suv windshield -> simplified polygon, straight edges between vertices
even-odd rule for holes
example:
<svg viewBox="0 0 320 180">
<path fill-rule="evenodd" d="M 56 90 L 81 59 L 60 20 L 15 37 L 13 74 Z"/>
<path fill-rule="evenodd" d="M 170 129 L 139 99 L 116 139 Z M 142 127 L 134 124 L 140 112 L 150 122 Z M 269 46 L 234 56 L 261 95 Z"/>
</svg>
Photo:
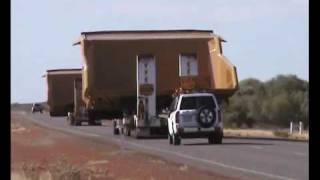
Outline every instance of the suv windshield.
<svg viewBox="0 0 320 180">
<path fill-rule="evenodd" d="M 213 98 L 210 96 L 201 96 L 199 97 L 183 97 L 181 101 L 180 110 L 184 110 L 197 109 L 203 106 L 208 106 L 214 108 L 215 108 L 215 104 Z"/>
</svg>

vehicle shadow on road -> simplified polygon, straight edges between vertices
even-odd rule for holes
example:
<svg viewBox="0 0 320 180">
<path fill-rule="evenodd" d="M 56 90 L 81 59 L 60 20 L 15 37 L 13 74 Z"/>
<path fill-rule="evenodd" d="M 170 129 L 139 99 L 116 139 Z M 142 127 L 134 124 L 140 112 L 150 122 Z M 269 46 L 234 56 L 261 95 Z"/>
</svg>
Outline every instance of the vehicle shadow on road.
<svg viewBox="0 0 320 180">
<path fill-rule="evenodd" d="M 216 144 L 200 143 L 186 143 L 182 145 L 189 146 L 196 146 L 209 145 L 218 146 L 233 145 L 275 145 L 271 143 L 259 143 L 243 142 L 226 142 L 221 144 Z"/>
</svg>

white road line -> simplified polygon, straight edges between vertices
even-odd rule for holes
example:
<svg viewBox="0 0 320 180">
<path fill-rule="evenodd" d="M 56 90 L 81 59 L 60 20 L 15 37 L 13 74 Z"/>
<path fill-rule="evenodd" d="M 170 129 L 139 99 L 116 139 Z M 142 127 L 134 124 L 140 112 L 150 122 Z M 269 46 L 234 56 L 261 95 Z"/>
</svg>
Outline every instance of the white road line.
<svg viewBox="0 0 320 180">
<path fill-rule="evenodd" d="M 250 146 L 251 148 L 258 149 L 264 149 L 260 146 Z"/>
<path fill-rule="evenodd" d="M 61 129 L 63 128 L 59 129 L 63 131 L 68 131 L 73 133 L 83 135 L 95 137 L 100 137 L 100 135 L 92 133 L 82 132 L 78 130 L 71 130 Z"/>
<path fill-rule="evenodd" d="M 307 157 L 306 156 L 308 155 L 306 153 L 294 152 L 292 153 L 299 156 Z"/>
<path fill-rule="evenodd" d="M 182 157 L 188 159 L 202 162 L 223 167 L 240 171 L 245 172 L 251 173 L 253 174 L 260 175 L 272 178 L 278 179 L 289 180 L 293 180 L 293 178 L 286 177 L 268 173 L 257 171 L 251 169 L 247 169 L 229 165 L 219 162 L 214 161 L 210 161 L 206 159 L 197 158 L 195 157 L 184 154 L 179 153 L 170 151 L 147 146 L 128 141 L 127 143 L 133 146 L 157 151 L 165 153 L 171 154 Z"/>
<path fill-rule="evenodd" d="M 308 141 L 306 142 L 300 142 L 296 141 L 298 142 L 282 142 L 288 145 L 297 146 L 308 146 L 309 142 Z"/>
<path fill-rule="evenodd" d="M 287 154 L 292 154 L 302 157 L 307 157 L 307 154 L 306 153 L 294 152 L 290 151 L 292 152 L 284 152 Z M 262 150 L 260 149 L 267 150 L 263 148 L 264 147 L 258 146 L 249 146 L 252 148 Z M 268 151 L 276 152 L 280 152 L 278 150 L 274 150 L 268 149 Z"/>
</svg>

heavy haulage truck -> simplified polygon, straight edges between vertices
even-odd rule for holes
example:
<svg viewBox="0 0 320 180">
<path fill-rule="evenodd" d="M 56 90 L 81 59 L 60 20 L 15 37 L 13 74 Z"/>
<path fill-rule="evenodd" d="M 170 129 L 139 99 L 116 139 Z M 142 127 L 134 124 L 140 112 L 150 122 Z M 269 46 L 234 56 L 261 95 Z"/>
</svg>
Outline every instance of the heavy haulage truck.
<svg viewBox="0 0 320 180">
<path fill-rule="evenodd" d="M 67 116 L 68 112 L 73 111 L 74 107 L 74 87 L 73 83 L 75 79 L 81 79 L 82 77 L 81 69 L 53 69 L 45 71 L 47 72 L 41 77 L 46 78 L 47 84 L 47 103 L 49 108 L 49 112 L 50 116 L 56 117 L 57 116 Z"/>
<path fill-rule="evenodd" d="M 72 83 L 74 92 L 73 94 L 74 106 L 72 110 L 68 112 L 67 119 L 68 124 L 73 125 L 79 126 L 82 125 L 82 122 L 88 122 L 89 125 L 100 125 L 102 124 L 101 119 L 95 119 L 91 118 L 91 120 L 88 115 L 88 112 L 85 107 L 85 104 L 82 98 L 82 78 L 76 78 Z"/>
<path fill-rule="evenodd" d="M 199 93 L 204 92 L 215 95 L 218 102 L 231 96 L 238 88 L 238 83 L 236 69 L 223 55 L 222 48 L 222 42 L 226 42 L 221 37 L 208 30 L 145 30 L 143 31 L 112 31 L 82 32 L 80 38 L 72 45 L 80 45 L 83 58 L 82 81 L 82 97 L 84 110 L 91 121 L 104 118 L 114 121 L 114 135 L 122 132 L 126 135 L 132 135 L 139 137 L 162 133 L 168 134 L 168 118 L 171 112 L 168 108 L 174 99 L 173 95 L 178 96 L 184 90 L 189 90 L 189 93 Z"/>
</svg>

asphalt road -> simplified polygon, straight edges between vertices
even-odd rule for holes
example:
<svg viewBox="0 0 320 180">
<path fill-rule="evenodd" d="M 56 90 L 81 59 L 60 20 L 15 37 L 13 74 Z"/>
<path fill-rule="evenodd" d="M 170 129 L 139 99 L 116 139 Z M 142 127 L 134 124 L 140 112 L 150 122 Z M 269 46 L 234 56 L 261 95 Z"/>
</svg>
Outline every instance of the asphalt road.
<svg viewBox="0 0 320 180">
<path fill-rule="evenodd" d="M 24 113 L 27 118 L 42 125 L 55 129 L 89 137 L 97 138 L 103 141 L 111 141 L 119 144 L 124 151 L 128 149 L 133 149 L 157 155 L 165 159 L 171 160 L 180 163 L 184 163 L 204 170 L 222 173 L 228 176 L 244 179 L 298 179 L 300 180 L 309 179 L 309 164 L 308 142 L 300 142 L 269 140 L 239 139 L 225 138 L 222 145 L 209 145 L 206 139 L 182 139 L 182 145 L 178 146 L 169 145 L 168 139 L 136 139 L 112 134 L 112 128 L 106 125 L 102 126 L 91 126 L 85 125 L 76 127 L 67 125 L 65 118 L 53 118 L 46 114 L 34 114 Z"/>
</svg>

